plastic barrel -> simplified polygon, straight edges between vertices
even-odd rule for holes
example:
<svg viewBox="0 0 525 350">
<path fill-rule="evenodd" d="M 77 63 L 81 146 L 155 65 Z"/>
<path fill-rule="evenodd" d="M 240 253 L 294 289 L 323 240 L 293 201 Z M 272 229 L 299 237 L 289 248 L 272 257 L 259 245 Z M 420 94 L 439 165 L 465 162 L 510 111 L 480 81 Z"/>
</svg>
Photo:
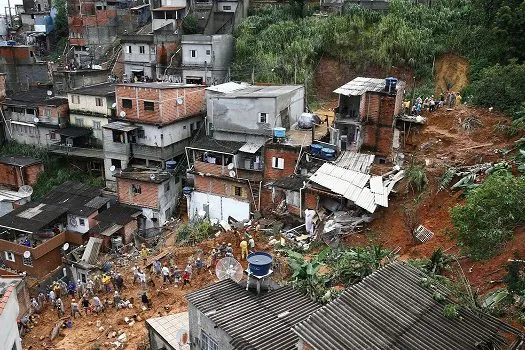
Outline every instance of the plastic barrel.
<svg viewBox="0 0 525 350">
<path fill-rule="evenodd" d="M 282 138 L 286 137 L 286 129 L 281 127 L 277 127 L 273 129 L 274 135 L 274 137 L 278 138 Z"/>
<path fill-rule="evenodd" d="M 250 273 L 256 276 L 264 276 L 268 274 L 271 267 L 273 259 L 271 255 L 267 253 L 263 252 L 256 252 L 248 255 L 247 260 L 249 264 L 249 269 Z"/>
<path fill-rule="evenodd" d="M 331 159 L 335 157 L 335 150 L 334 150 L 330 148 L 322 148 L 321 150 L 321 154 L 324 158 Z"/>
<path fill-rule="evenodd" d="M 323 148 L 323 146 L 319 144 L 312 144 L 311 146 L 311 150 L 312 154 L 320 155 Z"/>
</svg>

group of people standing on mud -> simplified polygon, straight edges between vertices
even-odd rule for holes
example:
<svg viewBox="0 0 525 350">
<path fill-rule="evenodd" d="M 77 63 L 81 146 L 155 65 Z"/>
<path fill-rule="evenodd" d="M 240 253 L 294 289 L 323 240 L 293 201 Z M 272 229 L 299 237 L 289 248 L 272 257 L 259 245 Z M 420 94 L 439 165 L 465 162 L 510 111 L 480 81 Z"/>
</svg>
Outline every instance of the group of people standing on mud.
<svg viewBox="0 0 525 350">
<path fill-rule="evenodd" d="M 403 104 L 405 114 L 416 115 L 420 115 L 422 111 L 432 112 L 440 108 L 446 107 L 447 108 L 453 108 L 460 105 L 462 100 L 462 97 L 459 92 L 454 92 L 450 91 L 445 94 L 441 93 L 438 99 L 435 99 L 434 95 L 424 98 L 424 99 L 420 96 L 416 98 L 413 102 L 409 100 L 405 100 Z"/>
</svg>

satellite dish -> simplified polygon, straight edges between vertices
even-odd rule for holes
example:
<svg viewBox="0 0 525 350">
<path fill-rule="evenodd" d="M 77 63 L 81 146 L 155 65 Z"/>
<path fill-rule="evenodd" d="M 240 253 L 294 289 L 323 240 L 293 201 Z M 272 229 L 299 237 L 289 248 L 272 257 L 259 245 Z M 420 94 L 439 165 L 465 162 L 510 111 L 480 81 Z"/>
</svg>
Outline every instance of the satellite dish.
<svg viewBox="0 0 525 350">
<path fill-rule="evenodd" d="M 117 106 L 116 102 L 115 104 L 114 102 L 112 105 L 112 108 L 116 108 Z"/>
<path fill-rule="evenodd" d="M 184 100 L 184 98 L 182 97 L 178 97 L 176 100 L 177 104 L 179 105 L 183 104 Z"/>
<path fill-rule="evenodd" d="M 65 243 L 62 248 L 65 252 L 66 251 L 69 249 L 69 243 Z"/>
<path fill-rule="evenodd" d="M 238 282 L 242 279 L 243 275 L 243 269 L 241 265 L 235 258 L 230 257 L 226 257 L 221 259 L 217 262 L 216 269 L 216 274 L 217 278 L 221 281 L 229 278 L 236 282 Z"/>
<path fill-rule="evenodd" d="M 116 167 L 113 165 L 110 166 L 110 171 L 113 172 L 116 170 Z"/>
<path fill-rule="evenodd" d="M 76 227 L 77 226 L 77 222 L 76 217 L 72 216 L 69 221 L 69 223 L 72 227 Z"/>
<path fill-rule="evenodd" d="M 36 124 L 37 123 L 39 122 L 39 118 L 38 117 L 34 117 L 33 120 Z"/>
<path fill-rule="evenodd" d="M 52 96 L 53 95 L 53 91 L 51 90 L 47 90 L 47 94 L 48 96 Z"/>
<path fill-rule="evenodd" d="M 27 259 L 30 258 L 31 254 L 30 251 L 25 251 L 24 250 L 23 257 Z"/>
<path fill-rule="evenodd" d="M 125 118 L 126 114 L 126 112 L 125 111 L 121 111 L 120 113 L 120 117 L 123 118 Z"/>
<path fill-rule="evenodd" d="M 233 163 L 229 163 L 227 166 L 228 170 L 232 170 L 234 167 Z"/>
<path fill-rule="evenodd" d="M 19 188 L 18 193 L 24 197 L 28 197 L 29 196 L 33 193 L 33 189 L 31 186 L 27 185 L 24 185 Z"/>
<path fill-rule="evenodd" d="M 229 171 L 229 176 L 233 178 L 234 177 L 236 176 L 236 172 L 232 170 Z"/>
<path fill-rule="evenodd" d="M 155 180 L 155 174 L 151 174 L 150 177 L 151 180 Z"/>
<path fill-rule="evenodd" d="M 189 343 L 189 334 L 188 330 L 184 328 L 180 328 L 176 333 L 175 337 L 178 344 L 181 345 L 185 345 Z"/>
</svg>

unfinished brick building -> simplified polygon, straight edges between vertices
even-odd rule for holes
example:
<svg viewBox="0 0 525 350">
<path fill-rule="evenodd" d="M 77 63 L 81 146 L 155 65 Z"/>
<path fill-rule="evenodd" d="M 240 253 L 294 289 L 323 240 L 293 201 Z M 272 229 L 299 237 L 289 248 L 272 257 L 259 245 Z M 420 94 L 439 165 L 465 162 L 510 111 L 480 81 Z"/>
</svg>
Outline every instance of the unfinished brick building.
<svg viewBox="0 0 525 350">
<path fill-rule="evenodd" d="M 11 188 L 15 190 L 24 185 L 33 185 L 35 184 L 40 173 L 44 170 L 44 166 L 40 160 L 28 157 L 18 156 L 2 156 L 0 159 L 0 184 Z"/>
<path fill-rule="evenodd" d="M 118 49 L 114 44 L 119 35 L 125 32 L 132 32 L 146 23 L 149 17 L 149 8 L 143 7 L 141 11 L 131 11 L 140 1 L 133 1 L 101 0 L 97 1 L 93 0 L 73 0 L 68 2 L 69 43 L 73 50 L 74 57 L 68 63 L 79 68 L 87 68 L 93 65 L 108 61 L 116 57 Z M 148 11 L 146 15 L 143 12 Z"/>
<path fill-rule="evenodd" d="M 339 94 L 339 105 L 336 110 L 335 128 L 332 134 L 331 141 L 342 150 L 361 151 L 369 151 L 386 159 L 391 157 L 394 138 L 394 117 L 402 113 L 405 83 L 397 80 L 381 79 L 358 77 L 333 92 Z"/>
</svg>

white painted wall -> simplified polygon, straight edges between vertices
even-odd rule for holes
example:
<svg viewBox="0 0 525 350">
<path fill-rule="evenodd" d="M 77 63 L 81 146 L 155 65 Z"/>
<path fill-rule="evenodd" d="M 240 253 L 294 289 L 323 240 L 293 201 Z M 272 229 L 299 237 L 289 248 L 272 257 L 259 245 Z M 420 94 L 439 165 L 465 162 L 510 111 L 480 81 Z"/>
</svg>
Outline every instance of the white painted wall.
<svg viewBox="0 0 525 350">
<path fill-rule="evenodd" d="M 180 195 L 182 191 L 182 182 L 179 176 L 179 182 L 175 182 L 176 177 L 172 176 L 169 180 L 159 186 L 158 195 L 159 193 L 159 224 L 162 225 L 172 216 L 176 208 L 177 203 Z M 170 190 L 166 191 L 166 185 L 169 181 L 169 189 Z M 169 212 L 166 217 L 166 213 L 167 209 Z"/>
<path fill-rule="evenodd" d="M 191 193 L 189 216 L 192 217 L 197 212 L 203 210 L 205 204 L 209 204 L 209 211 L 210 219 L 227 220 L 230 215 L 238 221 L 250 219 L 250 206 L 249 202 L 242 201 L 227 197 L 222 197 L 215 195 L 195 191 Z"/>
<path fill-rule="evenodd" d="M 83 95 L 79 95 L 74 93 L 68 93 L 68 101 L 70 110 L 76 110 L 97 113 L 103 114 L 109 116 L 111 115 L 111 110 L 110 112 L 111 105 L 114 101 L 105 97 L 97 96 Z M 96 103 L 96 98 L 102 99 L 102 105 L 97 107 Z M 73 96 L 79 96 L 79 103 L 73 102 Z"/>
<path fill-rule="evenodd" d="M 198 121 L 204 122 L 201 117 L 196 117 L 192 118 L 189 118 L 182 121 L 161 127 L 147 124 L 142 124 L 141 126 L 144 130 L 145 138 L 137 138 L 137 144 L 156 147 L 166 146 L 185 140 L 191 136 L 191 123 L 196 127 Z"/>
<path fill-rule="evenodd" d="M 211 36 L 209 42 L 195 43 L 182 43 L 182 50 L 183 54 L 182 59 L 182 65 L 204 65 L 206 61 L 208 65 L 211 69 L 212 65 L 212 51 Z M 195 51 L 195 57 L 192 57 L 192 51 Z M 207 49 L 210 52 L 207 55 Z"/>
<path fill-rule="evenodd" d="M 162 6 L 168 6 L 181 7 L 185 7 L 186 5 L 186 1 L 184 0 L 162 0 L 161 2 Z"/>
<path fill-rule="evenodd" d="M 89 222 L 87 217 L 75 216 L 77 215 L 68 214 L 67 217 L 67 230 L 82 233 L 86 233 L 89 229 Z M 84 219 L 84 225 L 80 225 L 80 219 Z"/>
<path fill-rule="evenodd" d="M 17 325 L 17 317 L 19 312 L 19 308 L 16 291 L 15 289 L 11 294 L 4 308 L 0 314 L 0 340 L 2 344 L 2 349 L 6 349 L 11 350 L 11 349 L 22 350 L 22 347 Z"/>
</svg>

